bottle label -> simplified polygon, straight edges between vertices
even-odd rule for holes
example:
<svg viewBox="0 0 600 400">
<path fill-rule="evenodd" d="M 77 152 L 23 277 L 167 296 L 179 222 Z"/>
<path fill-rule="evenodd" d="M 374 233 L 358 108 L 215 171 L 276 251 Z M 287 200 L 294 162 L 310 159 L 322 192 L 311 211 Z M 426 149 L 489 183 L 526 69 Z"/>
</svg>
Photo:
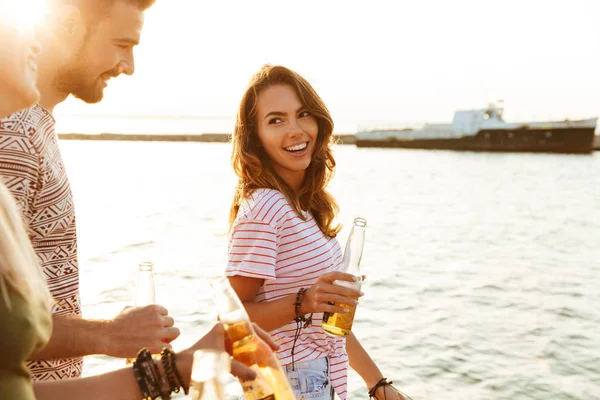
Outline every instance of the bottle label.
<svg viewBox="0 0 600 400">
<path fill-rule="evenodd" d="M 269 384 L 262 373 L 258 365 L 254 364 L 254 365 L 250 367 L 257 375 L 255 379 L 251 381 L 245 381 L 241 382 L 244 393 L 247 400 L 276 400 L 274 393 L 274 391 Z"/>
</svg>

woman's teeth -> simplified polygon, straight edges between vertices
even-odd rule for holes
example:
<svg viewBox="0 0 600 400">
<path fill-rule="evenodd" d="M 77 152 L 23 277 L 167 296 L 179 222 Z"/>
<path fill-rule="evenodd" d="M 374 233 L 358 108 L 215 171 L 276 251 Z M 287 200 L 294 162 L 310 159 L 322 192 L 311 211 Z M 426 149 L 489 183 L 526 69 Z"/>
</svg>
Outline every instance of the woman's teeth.
<svg viewBox="0 0 600 400">
<path fill-rule="evenodd" d="M 304 143 L 293 146 L 285 148 L 285 150 L 292 152 L 300 151 L 305 149 L 307 147 L 308 143 Z"/>
</svg>

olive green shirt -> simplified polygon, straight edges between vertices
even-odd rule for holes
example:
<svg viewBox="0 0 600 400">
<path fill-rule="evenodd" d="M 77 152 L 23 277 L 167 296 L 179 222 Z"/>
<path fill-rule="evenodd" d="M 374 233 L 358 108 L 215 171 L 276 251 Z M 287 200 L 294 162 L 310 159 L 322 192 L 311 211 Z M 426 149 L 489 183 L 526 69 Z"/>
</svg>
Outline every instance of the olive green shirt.
<svg viewBox="0 0 600 400">
<path fill-rule="evenodd" d="M 25 300 L 10 287 L 7 293 L 11 303 L 10 309 L 4 300 L 6 286 L 0 285 L 0 399 L 21 400 L 35 400 L 31 375 L 25 361 L 34 353 L 42 349 L 49 341 L 52 331 L 52 321 L 49 307 L 40 301 L 33 304 Z"/>
</svg>

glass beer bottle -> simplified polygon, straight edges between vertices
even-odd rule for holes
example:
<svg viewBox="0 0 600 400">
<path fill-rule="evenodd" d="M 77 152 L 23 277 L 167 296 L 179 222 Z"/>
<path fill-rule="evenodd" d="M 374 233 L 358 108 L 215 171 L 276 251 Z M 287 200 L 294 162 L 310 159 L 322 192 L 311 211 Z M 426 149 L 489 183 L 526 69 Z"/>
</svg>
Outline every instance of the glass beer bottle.
<svg viewBox="0 0 600 400">
<path fill-rule="evenodd" d="M 354 221 L 345 249 L 342 264 L 342 271 L 354 275 L 358 280 L 354 282 L 336 280 L 332 283 L 339 285 L 360 290 L 362 281 L 362 275 L 360 271 L 360 264 L 363 251 L 367 221 L 363 218 L 357 216 Z M 332 304 L 348 309 L 349 313 L 334 313 L 324 312 L 322 323 L 322 328 L 328 333 L 335 336 L 347 336 L 351 331 L 356 310 L 356 306 L 339 303 Z M 357 296 L 354 300 L 358 300 Z"/>
<path fill-rule="evenodd" d="M 208 349 L 203 350 L 198 350 L 194 352 L 189 395 L 188 399 L 197 400 L 225 400 L 225 385 L 231 366 L 231 360 L 229 355 L 223 351 Z"/>
<path fill-rule="evenodd" d="M 155 304 L 155 289 L 154 278 L 153 263 L 149 262 L 143 262 L 139 264 L 138 279 L 136 288 L 135 307 L 141 307 L 152 304 Z"/>
<path fill-rule="evenodd" d="M 139 264 L 138 271 L 138 277 L 135 295 L 135 307 L 141 307 L 155 303 L 155 289 L 154 278 L 153 263 L 149 262 L 143 262 Z M 132 358 L 126 358 L 126 364 L 130 364 L 135 360 Z"/>
<path fill-rule="evenodd" d="M 226 339 L 233 358 L 254 370 L 258 377 L 251 381 L 242 381 L 241 383 L 246 400 L 296 400 L 285 373 L 274 351 L 255 332 L 245 308 L 226 277 L 221 277 L 211 282 L 220 320 L 223 324 L 226 332 Z"/>
</svg>

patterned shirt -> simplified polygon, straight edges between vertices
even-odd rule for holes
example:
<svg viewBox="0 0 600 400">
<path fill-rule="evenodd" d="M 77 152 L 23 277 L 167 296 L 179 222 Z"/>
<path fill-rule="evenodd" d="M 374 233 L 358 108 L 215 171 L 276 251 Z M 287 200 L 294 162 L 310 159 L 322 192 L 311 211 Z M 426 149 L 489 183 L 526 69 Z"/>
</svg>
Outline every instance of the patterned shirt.
<svg viewBox="0 0 600 400">
<path fill-rule="evenodd" d="M 312 286 L 322 274 L 341 269 L 342 251 L 337 239 L 328 237 L 321 232 L 310 212 L 304 215 L 307 220 L 303 221 L 290 205 L 283 194 L 278 191 L 270 189 L 261 189 L 254 192 L 250 198 L 241 206 L 230 237 L 226 275 L 231 277 L 236 275 L 264 279 L 264 284 L 258 291 L 255 301 L 260 303 L 276 300 L 289 295 L 295 295 L 300 288 Z M 329 356 L 331 363 L 331 381 L 338 396 L 343 400 L 347 398 L 347 375 L 348 361 L 345 338 L 330 336 L 321 328 L 323 313 L 314 313 L 311 326 L 303 329 L 297 341 L 294 356 L 294 362 L 307 361 Z M 277 354 L 283 366 L 293 363 L 291 353 L 297 323 L 292 321 L 270 333 L 280 347 Z"/>
<path fill-rule="evenodd" d="M 77 255 L 76 223 L 73 197 L 59 148 L 52 115 L 39 104 L 0 120 L 0 177 L 14 196 L 26 226 L 30 240 L 36 253 L 50 290 L 55 300 L 52 311 L 54 315 L 66 316 L 81 315 L 79 292 L 79 275 Z M 82 369 L 82 358 L 73 358 L 48 361 L 35 361 L 27 363 L 35 380 L 53 380 L 80 377 Z"/>
</svg>

